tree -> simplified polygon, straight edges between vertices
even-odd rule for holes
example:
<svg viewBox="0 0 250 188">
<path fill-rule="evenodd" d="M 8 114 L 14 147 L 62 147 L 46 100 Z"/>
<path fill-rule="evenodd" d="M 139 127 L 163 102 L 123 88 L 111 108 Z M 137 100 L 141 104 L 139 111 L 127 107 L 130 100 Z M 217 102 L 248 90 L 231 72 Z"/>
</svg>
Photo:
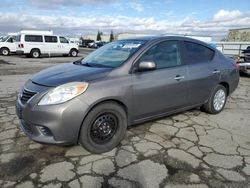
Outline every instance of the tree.
<svg viewBox="0 0 250 188">
<path fill-rule="evenodd" d="M 101 33 L 98 29 L 97 37 L 96 40 L 99 41 L 103 40 L 101 39 L 102 31 Z"/>
<path fill-rule="evenodd" d="M 110 41 L 111 43 L 114 39 L 114 35 L 112 30 L 111 30 L 109 42 Z"/>
</svg>

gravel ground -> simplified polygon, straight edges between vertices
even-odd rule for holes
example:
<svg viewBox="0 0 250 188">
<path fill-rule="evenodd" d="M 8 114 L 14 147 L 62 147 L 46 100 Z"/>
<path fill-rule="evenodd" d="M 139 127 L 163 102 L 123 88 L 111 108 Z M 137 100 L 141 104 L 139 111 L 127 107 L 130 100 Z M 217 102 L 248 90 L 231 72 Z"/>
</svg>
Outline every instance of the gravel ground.
<svg viewBox="0 0 250 188">
<path fill-rule="evenodd" d="M 164 187 L 169 188 L 178 187 L 250 187 L 250 77 L 241 77 L 239 86 L 229 99 L 223 112 L 217 115 L 210 115 L 195 109 L 129 128 L 126 137 L 119 146 L 110 152 L 99 155 L 91 154 L 79 146 L 66 147 L 49 145 L 42 145 L 29 140 L 19 128 L 14 106 L 16 98 L 16 93 L 26 80 L 40 70 L 61 63 L 73 61 L 79 58 L 63 57 L 33 59 L 13 55 L 8 57 L 0 56 L 0 176 L 0 187 L 21 187 L 25 188 L 34 187 L 92 187 L 96 188 L 101 187 Z M 90 50 L 81 50 L 81 55 L 85 56 Z"/>
</svg>

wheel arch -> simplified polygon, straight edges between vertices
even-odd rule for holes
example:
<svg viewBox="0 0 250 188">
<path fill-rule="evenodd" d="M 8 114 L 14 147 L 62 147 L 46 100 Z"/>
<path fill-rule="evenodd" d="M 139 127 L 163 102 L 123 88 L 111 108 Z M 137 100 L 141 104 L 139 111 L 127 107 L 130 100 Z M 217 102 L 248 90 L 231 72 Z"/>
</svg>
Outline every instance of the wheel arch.
<svg viewBox="0 0 250 188">
<path fill-rule="evenodd" d="M 70 53 L 73 49 L 74 50 L 78 52 L 77 48 L 74 47 L 70 49 Z"/>
<path fill-rule="evenodd" d="M 79 140 L 80 132 L 83 125 L 83 123 L 86 118 L 91 110 L 95 108 L 95 107 L 104 103 L 112 102 L 115 103 L 123 108 L 126 114 L 128 121 L 128 125 L 130 121 L 129 119 L 128 110 L 128 109 L 126 105 L 121 101 L 117 99 L 106 99 L 99 101 L 94 104 L 91 106 L 90 107 L 85 114 L 85 115 L 81 123 L 81 125 L 78 131 L 77 139 L 77 143 Z"/>
<path fill-rule="evenodd" d="M 10 49 L 8 47 L 4 46 L 0 48 L 0 51 L 4 50 L 2 49 L 7 49 L 9 52 L 10 54 Z"/>
<path fill-rule="evenodd" d="M 229 91 L 230 88 L 229 83 L 225 81 L 223 81 L 218 84 L 221 85 L 225 87 L 227 92 L 227 97 L 229 94 L 230 89 Z"/>
<path fill-rule="evenodd" d="M 30 55 L 33 50 L 38 50 L 41 55 L 41 50 L 38 48 L 32 48 L 30 51 Z"/>
</svg>

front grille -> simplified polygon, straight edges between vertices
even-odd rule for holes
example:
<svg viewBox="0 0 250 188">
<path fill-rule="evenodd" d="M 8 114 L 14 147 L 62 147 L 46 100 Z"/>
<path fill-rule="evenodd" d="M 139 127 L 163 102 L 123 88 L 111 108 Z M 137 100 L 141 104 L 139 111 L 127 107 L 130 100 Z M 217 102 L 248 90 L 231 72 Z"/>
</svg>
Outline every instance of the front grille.
<svg viewBox="0 0 250 188">
<path fill-rule="evenodd" d="M 21 99 L 22 104 L 24 104 L 32 97 L 36 94 L 36 92 L 30 91 L 26 89 L 22 89 L 24 90 L 22 91 L 20 101 Z"/>
</svg>

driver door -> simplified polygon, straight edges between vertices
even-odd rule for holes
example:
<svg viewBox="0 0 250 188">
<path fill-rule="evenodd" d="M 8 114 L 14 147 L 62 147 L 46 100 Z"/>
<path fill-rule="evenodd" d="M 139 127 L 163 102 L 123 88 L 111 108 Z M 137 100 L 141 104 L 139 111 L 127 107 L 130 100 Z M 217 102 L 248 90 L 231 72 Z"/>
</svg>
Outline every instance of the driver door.
<svg viewBox="0 0 250 188">
<path fill-rule="evenodd" d="M 143 62 L 141 61 L 154 62 L 156 65 L 156 69 L 151 71 L 137 72 L 133 73 L 132 77 L 133 83 L 133 95 L 134 113 L 135 121 L 139 121 L 145 118 L 157 115 L 183 107 L 187 104 L 188 89 L 187 84 L 187 70 L 186 66 L 182 64 L 180 46 L 179 41 L 165 41 L 157 44 L 153 46 L 147 51 L 143 54 L 137 63 Z"/>
<path fill-rule="evenodd" d="M 64 37 L 60 36 L 59 39 L 60 45 L 59 43 L 60 49 L 60 53 L 63 54 L 68 54 L 70 50 L 70 45 L 68 40 Z"/>
<path fill-rule="evenodd" d="M 6 42 L 8 43 L 8 47 L 10 50 L 10 52 L 16 52 L 16 51 L 15 37 L 14 36 L 10 36 Z"/>
</svg>

